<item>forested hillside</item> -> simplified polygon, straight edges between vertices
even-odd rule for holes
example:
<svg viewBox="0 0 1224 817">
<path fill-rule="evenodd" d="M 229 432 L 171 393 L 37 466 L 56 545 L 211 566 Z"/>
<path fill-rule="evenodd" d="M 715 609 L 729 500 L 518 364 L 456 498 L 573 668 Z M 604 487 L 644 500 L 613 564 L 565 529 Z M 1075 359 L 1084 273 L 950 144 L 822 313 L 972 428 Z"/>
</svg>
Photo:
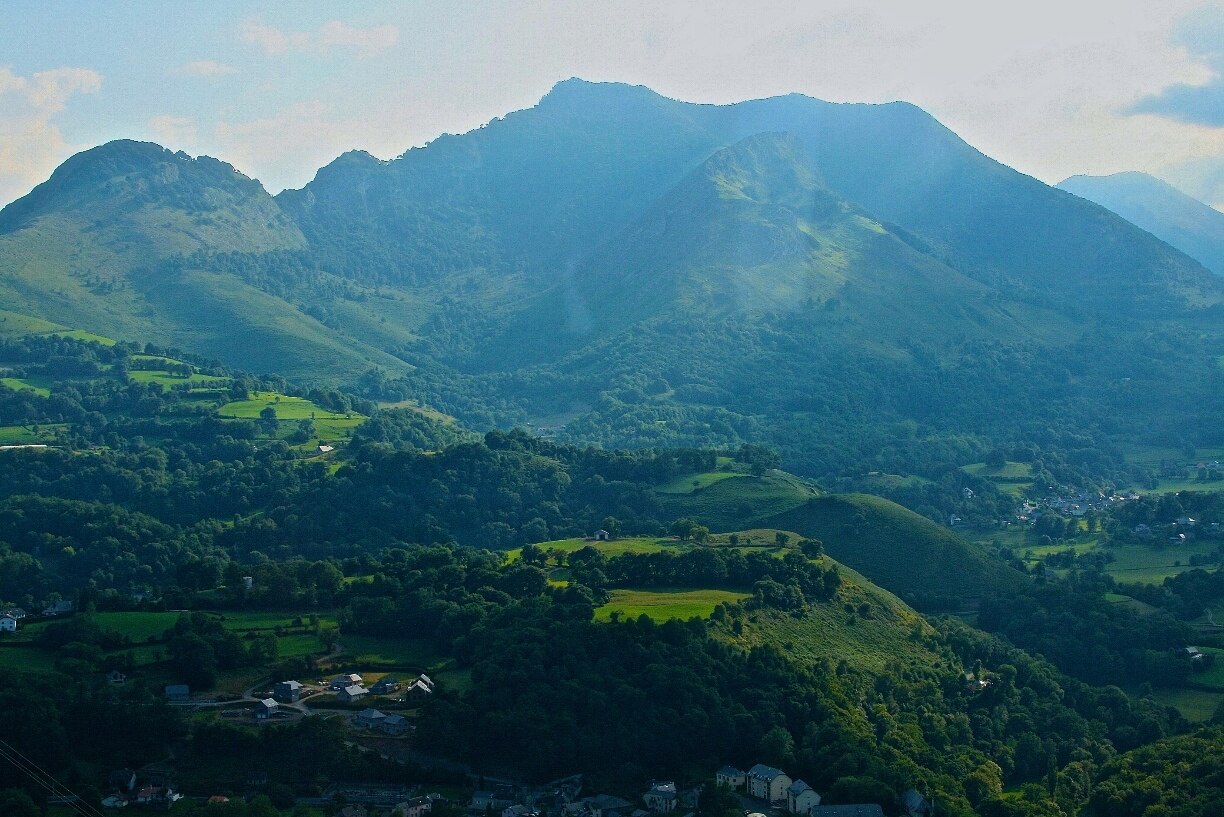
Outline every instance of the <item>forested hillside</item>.
<svg viewBox="0 0 1224 817">
<path fill-rule="evenodd" d="M 942 465 L 978 462 L 994 449 L 1034 449 L 1049 459 L 1074 459 L 1079 484 L 1145 480 L 1118 451 L 1118 442 L 1168 447 L 1219 444 L 1223 282 L 1190 259 L 1110 212 L 997 164 L 910 104 L 840 105 L 794 95 L 721 106 L 685 104 L 638 87 L 567 80 L 531 108 L 383 162 L 360 152 L 345 153 L 302 189 L 273 196 L 220 161 L 171 153 L 153 145 L 118 141 L 78 155 L 0 217 L 0 289 L 11 312 L 109 336 L 191 348 L 252 372 L 278 371 L 302 383 L 345 387 L 373 400 L 413 399 L 483 430 L 530 424 L 566 441 L 618 447 L 771 445 L 790 469 L 808 476 L 850 477 L 874 470 L 934 478 Z"/>
</svg>

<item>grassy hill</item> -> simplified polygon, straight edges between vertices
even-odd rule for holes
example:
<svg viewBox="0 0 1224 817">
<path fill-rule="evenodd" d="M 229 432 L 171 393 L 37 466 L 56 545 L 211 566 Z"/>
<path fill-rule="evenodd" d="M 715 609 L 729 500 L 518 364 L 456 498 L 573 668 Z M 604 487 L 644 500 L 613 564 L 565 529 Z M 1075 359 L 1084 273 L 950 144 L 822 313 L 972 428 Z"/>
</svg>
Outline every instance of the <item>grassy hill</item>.
<svg viewBox="0 0 1224 817">
<path fill-rule="evenodd" d="M 657 490 L 666 515 L 670 517 L 690 516 L 717 532 L 738 530 L 758 521 L 770 519 L 805 502 L 818 495 L 817 489 L 791 474 L 775 470 L 759 476 L 742 473 L 719 471 L 679 478 Z M 687 492 L 679 491 L 687 483 L 690 487 Z M 691 487 L 694 481 L 699 483 L 697 487 Z"/>
<path fill-rule="evenodd" d="M 742 647 L 771 644 L 784 654 L 805 663 L 827 660 L 836 665 L 841 660 L 870 672 L 898 666 L 933 666 L 941 662 L 941 657 L 929 647 L 934 631 L 921 616 L 893 595 L 841 563 L 838 568 L 844 582 L 834 603 L 808 606 L 800 617 L 772 610 L 753 611 L 746 617 L 740 634 L 729 628 L 720 628 L 715 636 Z"/>
<path fill-rule="evenodd" d="M 878 585 L 906 599 L 927 596 L 943 596 L 967 599 L 980 596 L 994 589 L 1018 585 L 1024 578 L 1001 562 L 989 557 L 975 545 L 921 516 L 885 499 L 863 494 L 820 496 L 772 518 L 772 526 L 820 539 L 831 556 L 858 571 Z"/>
</svg>

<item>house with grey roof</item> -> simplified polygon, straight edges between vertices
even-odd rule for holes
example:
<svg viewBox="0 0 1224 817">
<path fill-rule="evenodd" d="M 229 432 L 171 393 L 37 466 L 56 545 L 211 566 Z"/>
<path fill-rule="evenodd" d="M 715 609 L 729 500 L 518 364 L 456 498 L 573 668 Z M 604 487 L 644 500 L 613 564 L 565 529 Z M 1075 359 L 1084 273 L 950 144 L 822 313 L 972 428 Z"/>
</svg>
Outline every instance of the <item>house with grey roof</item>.
<svg viewBox="0 0 1224 817">
<path fill-rule="evenodd" d="M 371 708 L 367 708 L 359 713 L 354 717 L 354 724 L 361 727 L 369 729 L 378 726 L 384 721 L 387 716 L 379 710 Z"/>
<path fill-rule="evenodd" d="M 925 797 L 913 787 L 903 793 L 901 799 L 902 808 L 906 817 L 931 817 L 934 811 L 934 803 Z"/>
<path fill-rule="evenodd" d="M 678 792 L 674 781 L 654 781 L 649 789 L 643 797 L 644 802 L 651 811 L 659 813 L 667 813 L 675 810 L 679 802 Z"/>
<path fill-rule="evenodd" d="M 273 692 L 273 696 L 278 702 L 287 703 L 292 703 L 297 702 L 300 698 L 304 685 L 295 680 L 279 681 L 274 687 Z"/>
<path fill-rule="evenodd" d="M 408 721 L 404 716 L 397 714 L 388 714 L 378 726 L 379 729 L 386 734 L 393 736 L 402 735 L 408 731 L 410 725 Z"/>
<path fill-rule="evenodd" d="M 369 694 L 367 689 L 358 684 L 353 684 L 340 690 L 336 697 L 343 702 L 350 703 L 359 700 Z"/>
<path fill-rule="evenodd" d="M 787 789 L 793 781 L 784 772 L 779 769 L 761 764 L 757 764 L 748 771 L 746 776 L 748 792 L 750 796 L 772 803 L 785 803 L 787 799 Z"/>
<path fill-rule="evenodd" d="M 820 795 L 802 780 L 795 780 L 787 789 L 787 809 L 790 813 L 800 815 L 810 815 L 813 808 L 820 805 L 821 800 Z"/>
<path fill-rule="evenodd" d="M 277 702 L 272 698 L 266 698 L 256 702 L 253 708 L 254 714 L 256 718 L 262 720 L 270 718 L 278 712 L 279 706 Z"/>
<path fill-rule="evenodd" d="M 737 790 L 745 785 L 746 781 L 746 773 L 743 771 L 731 766 L 724 766 L 717 771 L 716 776 L 716 785 L 729 787 L 733 790 Z"/>
</svg>

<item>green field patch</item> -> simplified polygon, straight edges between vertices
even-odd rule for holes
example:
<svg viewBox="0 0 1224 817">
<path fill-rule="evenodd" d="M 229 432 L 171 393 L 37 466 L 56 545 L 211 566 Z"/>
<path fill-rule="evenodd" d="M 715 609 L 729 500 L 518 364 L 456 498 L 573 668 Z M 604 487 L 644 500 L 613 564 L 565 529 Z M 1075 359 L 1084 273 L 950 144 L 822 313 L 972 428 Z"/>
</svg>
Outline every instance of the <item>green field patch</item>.
<svg viewBox="0 0 1224 817">
<path fill-rule="evenodd" d="M 227 629 L 234 631 L 248 631 L 271 630 L 281 628 L 310 627 L 310 612 L 243 611 L 239 612 L 228 611 L 221 614 L 223 626 Z M 332 612 L 317 613 L 320 626 L 336 626 L 338 621 Z M 294 620 L 299 620 L 300 624 L 295 625 Z"/>
<path fill-rule="evenodd" d="M 789 511 L 820 495 L 819 491 L 798 478 L 779 471 L 771 471 L 760 477 L 741 474 L 717 481 L 698 491 L 681 494 L 658 494 L 665 513 L 669 517 L 689 516 L 716 531 L 738 530 L 753 519 L 762 519 Z"/>
<path fill-rule="evenodd" d="M 439 422 L 450 424 L 456 422 L 454 417 L 420 404 L 414 400 L 404 400 L 396 402 L 378 402 L 378 408 L 386 410 L 400 410 L 409 411 Z"/>
<path fill-rule="evenodd" d="M 1203 672 L 1192 672 L 1188 679 L 1193 685 L 1201 687 L 1209 687 L 1224 693 L 1224 649 L 1212 647 L 1200 647 L 1201 651 L 1206 655 L 1215 656 L 1212 666 Z"/>
<path fill-rule="evenodd" d="M 127 636 L 135 643 L 146 642 L 150 638 L 160 639 L 167 630 L 173 627 L 182 614 L 175 612 L 102 612 L 93 615 L 94 621 L 103 628 L 117 631 Z"/>
<path fill-rule="evenodd" d="M 313 448 L 319 439 L 336 440 L 350 436 L 352 431 L 367 419 L 363 415 L 353 412 L 342 413 L 329 411 L 307 399 L 270 392 L 253 392 L 248 399 L 226 403 L 218 411 L 219 416 L 225 418 L 258 420 L 262 411 L 269 406 L 276 411 L 278 423 L 277 438 L 287 437 L 297 430 L 297 423 L 288 421 L 313 420 L 315 427 L 315 438 L 306 447 Z"/>
<path fill-rule="evenodd" d="M 865 488 L 894 489 L 899 488 L 914 488 L 932 484 L 930 479 L 915 475 L 901 475 L 875 471 L 862 475 L 856 480 Z"/>
<path fill-rule="evenodd" d="M 1192 555 L 1211 553 L 1214 549 L 1214 543 L 1207 541 L 1193 541 L 1183 544 L 1170 544 L 1160 547 L 1148 545 L 1124 545 L 1110 548 L 1109 552 L 1116 558 L 1105 566 L 1105 572 L 1121 582 L 1131 582 L 1151 584 L 1159 584 L 1166 578 L 1193 569 L 1189 562 Z"/>
<path fill-rule="evenodd" d="M 341 661 L 346 664 L 392 667 L 427 671 L 445 666 L 450 659 L 439 653 L 425 641 L 416 639 L 402 639 L 354 635 L 341 637 L 344 656 Z"/>
<path fill-rule="evenodd" d="M 656 621 L 672 619 L 707 618 L 718 604 L 742 601 L 750 596 L 741 592 L 709 589 L 641 590 L 611 590 L 609 603 L 595 609 L 595 620 L 609 621 L 614 613 L 619 613 L 622 619 L 637 618 L 643 614 Z"/>
<path fill-rule="evenodd" d="M 128 372 L 128 376 L 131 381 L 139 383 L 158 383 L 167 388 L 189 384 L 193 386 L 217 386 L 230 383 L 230 378 L 194 373 L 188 377 L 163 371 L 149 370 L 134 370 Z"/>
<path fill-rule="evenodd" d="M 1162 705 L 1175 707 L 1187 720 L 1198 723 L 1205 722 L 1212 718 L 1216 710 L 1224 701 L 1224 692 L 1214 692 L 1205 690 L 1177 688 L 1179 689 L 1158 689 L 1151 693 L 1152 699 Z"/>
<path fill-rule="evenodd" d="M 40 318 L 0 309 L 0 337 L 19 337 L 37 334 L 47 334 L 52 332 L 64 330 L 62 326 Z"/>
<path fill-rule="evenodd" d="M 106 346 L 112 346 L 117 343 L 114 339 L 83 330 L 71 329 L 65 330 L 57 330 L 38 333 L 40 334 L 51 335 L 88 342 L 94 342 Z"/>
<path fill-rule="evenodd" d="M 0 647 L 0 670 L 9 671 L 49 672 L 54 670 L 56 657 L 55 652 L 39 648 L 33 645 L 25 644 L 19 645 L 7 644 Z"/>
<path fill-rule="evenodd" d="M 964 466 L 962 470 L 969 474 L 995 481 L 1021 481 L 1032 480 L 1032 469 L 1030 464 L 1019 462 L 1007 461 L 1001 466 L 989 466 L 985 463 L 976 463 Z"/>
<path fill-rule="evenodd" d="M 728 471 L 712 471 L 703 473 L 695 473 L 677 477 L 665 484 L 654 489 L 659 493 L 672 494 L 688 494 L 698 491 L 723 480 L 738 477 L 745 475 Z"/>
<path fill-rule="evenodd" d="M 1141 615 L 1149 615 L 1154 613 L 1158 610 L 1151 605 L 1126 595 L 1114 593 L 1105 593 L 1106 600 L 1112 604 L 1122 607 L 1128 608 Z"/>
<path fill-rule="evenodd" d="M 43 424 L 36 427 L 32 425 L 26 426 L 21 425 L 5 426 L 0 426 L 0 445 L 20 445 L 48 443 L 54 440 L 59 432 L 68 430 L 67 424 Z"/>
<path fill-rule="evenodd" d="M 12 377 L 4 377 L 0 379 L 0 383 L 9 388 L 15 391 L 21 391 L 26 390 L 31 391 L 43 397 L 48 397 L 51 389 L 36 385 L 26 380 Z"/>
<path fill-rule="evenodd" d="M 675 549 L 682 546 L 676 539 L 664 537 L 626 537 L 603 541 L 581 538 L 574 538 L 537 543 L 536 546 L 546 553 L 550 550 L 557 550 L 567 554 L 575 552 L 587 546 L 593 547 L 608 557 L 618 556 L 628 553 L 652 553 L 667 549 Z M 521 557 L 521 548 L 505 551 L 506 562 L 512 562 Z"/>
</svg>

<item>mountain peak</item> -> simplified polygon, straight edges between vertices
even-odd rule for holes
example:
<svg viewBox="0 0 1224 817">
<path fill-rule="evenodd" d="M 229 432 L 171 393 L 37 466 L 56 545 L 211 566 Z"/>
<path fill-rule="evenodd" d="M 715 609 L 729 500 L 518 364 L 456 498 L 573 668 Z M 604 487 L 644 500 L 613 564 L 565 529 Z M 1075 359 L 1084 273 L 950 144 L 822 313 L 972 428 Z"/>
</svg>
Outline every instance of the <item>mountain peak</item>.
<svg viewBox="0 0 1224 817">
<path fill-rule="evenodd" d="M 208 156 L 194 158 L 183 152 L 176 152 L 154 143 L 124 139 L 113 141 L 75 154 L 58 167 L 47 181 L 0 211 L 0 233 L 13 231 L 44 215 L 58 212 L 75 211 L 92 220 L 101 212 L 134 203 L 146 205 L 158 203 L 202 211 L 213 210 L 237 200 L 268 196 L 260 183 L 244 175 L 231 165 Z"/>
</svg>

